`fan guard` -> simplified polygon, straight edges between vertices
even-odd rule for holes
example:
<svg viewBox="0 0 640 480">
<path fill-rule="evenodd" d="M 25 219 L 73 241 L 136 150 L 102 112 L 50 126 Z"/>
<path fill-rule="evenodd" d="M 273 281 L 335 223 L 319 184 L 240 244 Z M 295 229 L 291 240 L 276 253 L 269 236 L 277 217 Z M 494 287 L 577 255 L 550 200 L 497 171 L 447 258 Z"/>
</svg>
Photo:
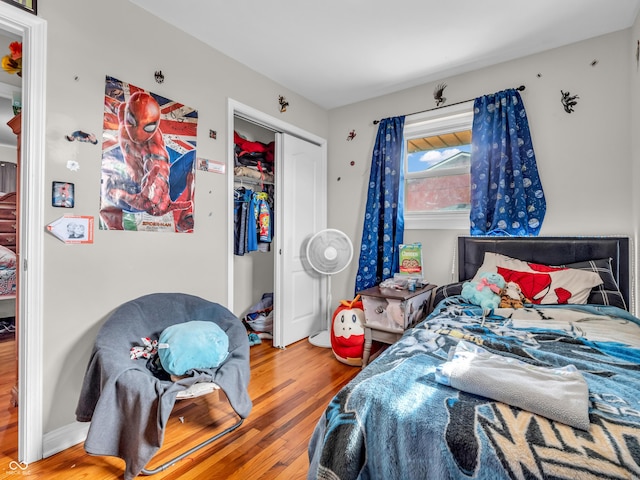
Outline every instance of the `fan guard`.
<svg viewBox="0 0 640 480">
<path fill-rule="evenodd" d="M 311 267 L 317 272 L 327 276 L 326 288 L 327 290 L 326 294 L 327 304 L 326 308 L 327 318 L 327 328 L 309 337 L 309 340 L 313 345 L 326 348 L 331 348 L 331 339 L 330 334 L 332 317 L 331 306 L 331 275 L 338 273 L 345 269 L 352 260 L 353 252 L 353 246 L 351 240 L 341 231 L 334 229 L 326 229 L 318 232 L 312 236 L 307 245 L 306 252 L 307 261 Z"/>
<path fill-rule="evenodd" d="M 351 240 L 342 232 L 335 229 L 326 229 L 316 233 L 310 240 L 307 245 L 307 259 L 311 267 L 318 272 L 322 274 L 329 275 L 338 273 L 345 269 L 352 260 L 353 252 L 353 248 Z"/>
</svg>

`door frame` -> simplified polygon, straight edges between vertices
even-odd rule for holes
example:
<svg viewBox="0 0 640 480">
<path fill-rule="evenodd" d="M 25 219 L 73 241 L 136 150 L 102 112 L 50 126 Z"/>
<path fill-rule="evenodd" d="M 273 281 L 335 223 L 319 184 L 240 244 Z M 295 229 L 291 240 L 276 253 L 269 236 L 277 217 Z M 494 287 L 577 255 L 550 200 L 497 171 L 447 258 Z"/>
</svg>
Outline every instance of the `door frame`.
<svg viewBox="0 0 640 480">
<path fill-rule="evenodd" d="M 18 461 L 28 464 L 43 459 L 43 323 L 42 319 L 43 285 L 44 189 L 46 98 L 47 22 L 41 18 L 4 3 L 0 3 L 0 29 L 22 37 L 24 55 L 23 60 L 22 94 L 23 98 L 21 138 L 20 181 L 20 216 L 18 223 L 20 232 L 29 232 L 29 235 L 20 235 L 18 266 L 19 274 L 19 294 L 16 300 L 19 323 L 18 348 Z"/>
<path fill-rule="evenodd" d="M 227 240 L 228 252 L 227 273 L 228 279 L 227 306 L 233 313 L 234 309 L 234 218 L 233 190 L 234 186 L 233 180 L 234 156 L 234 118 L 238 117 L 256 124 L 275 132 L 288 134 L 320 146 L 323 150 L 323 154 L 326 159 L 327 151 L 327 140 L 298 127 L 230 98 L 229 97 L 227 113 L 227 199 Z M 276 308 L 274 314 L 274 323 L 281 326 L 282 321 Z M 276 272 L 274 282 L 278 282 L 279 264 L 278 255 L 276 251 Z M 278 183 L 276 171 L 276 192 Z M 276 296 L 274 291 L 274 302 Z"/>
</svg>

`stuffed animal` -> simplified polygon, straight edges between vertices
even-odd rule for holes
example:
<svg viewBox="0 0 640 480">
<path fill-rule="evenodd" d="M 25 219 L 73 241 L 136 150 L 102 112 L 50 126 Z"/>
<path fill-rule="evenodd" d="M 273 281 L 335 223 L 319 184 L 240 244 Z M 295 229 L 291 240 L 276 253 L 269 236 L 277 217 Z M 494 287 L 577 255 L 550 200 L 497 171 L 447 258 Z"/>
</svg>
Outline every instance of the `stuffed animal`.
<svg viewBox="0 0 640 480">
<path fill-rule="evenodd" d="M 499 306 L 501 298 L 500 293 L 506 282 L 500 273 L 486 272 L 481 274 L 477 281 L 469 281 L 464 283 L 462 288 L 461 295 L 465 301 L 480 306 L 484 309 L 494 309 Z"/>
<path fill-rule="evenodd" d="M 334 355 L 340 362 L 353 366 L 361 366 L 364 347 L 364 326 L 365 320 L 363 303 L 358 294 L 353 301 L 342 300 L 340 305 L 335 311 L 333 315 L 331 333 L 331 344 Z"/>
<path fill-rule="evenodd" d="M 504 286 L 500 293 L 501 298 L 499 308 L 523 308 L 525 303 L 532 303 L 524 295 L 521 290 L 520 286 L 515 282 L 509 281 Z"/>
</svg>

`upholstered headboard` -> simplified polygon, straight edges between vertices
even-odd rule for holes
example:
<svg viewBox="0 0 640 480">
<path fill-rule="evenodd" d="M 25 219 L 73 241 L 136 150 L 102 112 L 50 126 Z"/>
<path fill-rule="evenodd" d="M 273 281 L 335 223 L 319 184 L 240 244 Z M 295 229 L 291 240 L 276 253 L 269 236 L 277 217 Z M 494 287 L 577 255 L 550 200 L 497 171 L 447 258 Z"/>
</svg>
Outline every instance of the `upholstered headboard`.
<svg viewBox="0 0 640 480">
<path fill-rule="evenodd" d="M 628 237 L 458 237 L 458 275 L 460 281 L 471 279 L 475 274 L 483 262 L 485 252 L 491 252 L 498 253 L 525 261 L 551 265 L 562 265 L 566 264 L 606 258 L 612 258 L 612 271 L 627 305 L 631 305 L 630 296 L 630 242 Z"/>
</svg>

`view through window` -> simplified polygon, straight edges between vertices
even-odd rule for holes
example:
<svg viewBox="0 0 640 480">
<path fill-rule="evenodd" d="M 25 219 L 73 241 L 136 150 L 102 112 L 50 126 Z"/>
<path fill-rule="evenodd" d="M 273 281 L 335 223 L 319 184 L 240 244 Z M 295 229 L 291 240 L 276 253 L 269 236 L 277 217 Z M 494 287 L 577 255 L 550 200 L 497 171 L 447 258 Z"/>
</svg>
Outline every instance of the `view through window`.
<svg viewBox="0 0 640 480">
<path fill-rule="evenodd" d="M 409 118 L 405 127 L 405 202 L 404 209 L 406 218 L 413 219 L 420 218 L 424 220 L 430 217 L 447 215 L 464 216 L 467 220 L 470 207 L 470 167 L 472 112 L 472 104 L 468 103 L 453 109 L 425 113 L 426 117 Z"/>
</svg>

